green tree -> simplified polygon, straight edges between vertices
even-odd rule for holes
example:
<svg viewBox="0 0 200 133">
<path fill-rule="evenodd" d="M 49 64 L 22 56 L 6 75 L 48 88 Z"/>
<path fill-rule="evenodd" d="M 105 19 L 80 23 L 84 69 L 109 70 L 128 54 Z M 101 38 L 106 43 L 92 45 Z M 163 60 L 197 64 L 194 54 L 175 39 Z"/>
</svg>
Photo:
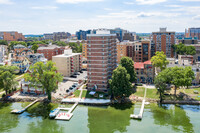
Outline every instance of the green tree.
<svg viewBox="0 0 200 133">
<path fill-rule="evenodd" d="M 33 72 L 29 73 L 26 73 L 25 75 L 25 79 L 26 81 L 30 81 L 31 83 L 30 85 L 35 87 L 36 89 L 38 84 L 42 85 L 42 89 L 45 90 L 48 96 L 48 100 L 51 100 L 51 92 L 56 89 L 58 88 L 58 82 L 60 82 L 64 79 L 63 78 L 60 73 L 56 73 L 57 69 L 52 61 L 48 61 L 45 65 L 43 62 L 38 62 L 33 65 L 35 66 L 31 66 L 30 69 Z"/>
<path fill-rule="evenodd" d="M 8 45 L 8 42 L 5 40 L 0 40 L 0 45 Z"/>
<path fill-rule="evenodd" d="M 189 55 L 195 55 L 196 53 L 196 48 L 193 46 L 186 46 L 186 54 Z"/>
<path fill-rule="evenodd" d="M 39 46 L 37 44 L 33 44 L 31 48 L 33 51 L 34 49 L 34 53 L 37 53 L 37 50 Z"/>
<path fill-rule="evenodd" d="M 164 70 L 169 62 L 166 58 L 166 56 L 163 51 L 159 52 L 156 52 L 156 55 L 151 58 L 151 60 L 152 64 L 156 67 L 159 67 L 161 71 Z"/>
<path fill-rule="evenodd" d="M 7 96 L 9 90 L 13 89 L 17 86 L 15 86 L 16 84 L 15 75 L 9 72 L 10 71 L 7 71 L 3 72 L 0 76 L 0 80 L 1 86 L 5 91 Z"/>
<path fill-rule="evenodd" d="M 120 61 L 120 64 L 121 66 L 126 68 L 127 72 L 130 76 L 130 82 L 132 82 L 136 81 L 136 74 L 134 68 L 134 63 L 132 59 L 128 57 L 122 57 Z"/>
<path fill-rule="evenodd" d="M 27 46 L 26 42 L 18 41 L 11 41 L 8 47 L 9 50 L 13 50 L 15 45 L 21 44 L 22 45 L 26 47 L 27 47 Z"/>
<path fill-rule="evenodd" d="M 174 45 L 176 53 L 182 55 L 184 55 L 186 51 L 186 46 L 184 44 L 180 43 L 178 45 Z"/>
<path fill-rule="evenodd" d="M 130 76 L 127 72 L 127 71 L 124 67 L 120 66 L 117 67 L 119 68 L 116 68 L 113 72 L 111 81 L 110 79 L 109 82 L 112 95 L 113 93 L 114 98 L 119 99 L 124 99 L 126 97 L 130 96 L 132 92 L 132 85 L 130 81 L 128 80 L 130 80 Z"/>
<path fill-rule="evenodd" d="M 192 80 L 194 80 L 195 79 L 194 72 L 193 72 L 191 67 L 189 66 L 187 67 L 185 67 L 184 70 L 184 75 L 185 83 L 185 87 L 186 85 L 188 89 L 188 86 L 191 86 L 192 84 Z"/>
<path fill-rule="evenodd" d="M 163 99 L 164 92 L 167 86 L 166 82 L 166 78 L 165 78 L 163 74 L 162 76 L 162 72 L 160 73 L 155 77 L 154 82 L 155 85 L 160 96 L 160 103 L 162 103 Z"/>
</svg>

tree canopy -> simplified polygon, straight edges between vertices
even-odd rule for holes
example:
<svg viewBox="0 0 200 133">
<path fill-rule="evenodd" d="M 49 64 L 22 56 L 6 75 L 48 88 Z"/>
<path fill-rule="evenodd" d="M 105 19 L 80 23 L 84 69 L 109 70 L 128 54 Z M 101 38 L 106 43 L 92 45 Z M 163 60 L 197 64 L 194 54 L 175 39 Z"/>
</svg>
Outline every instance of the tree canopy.
<svg viewBox="0 0 200 133">
<path fill-rule="evenodd" d="M 156 67 L 158 67 L 162 70 L 160 71 L 164 70 L 169 62 L 166 57 L 166 56 L 163 51 L 159 52 L 156 52 L 156 55 L 151 58 L 151 60 L 152 64 Z"/>
<path fill-rule="evenodd" d="M 130 76 L 130 82 L 132 82 L 136 81 L 136 74 L 134 68 L 134 63 L 132 59 L 128 57 L 122 57 L 120 63 L 121 66 L 126 68 L 127 72 Z"/>
<path fill-rule="evenodd" d="M 187 86 L 187 87 L 191 85 L 192 84 L 192 80 L 196 77 L 194 77 L 194 72 L 193 72 L 191 67 L 184 67 L 186 68 L 180 67 L 173 67 L 171 68 L 167 68 L 161 72 L 156 76 L 155 81 L 156 86 L 160 87 L 161 83 L 158 81 L 161 81 L 166 84 L 173 84 L 175 86 L 175 90 L 174 94 L 176 95 L 176 92 L 177 88 L 178 88 L 182 86 Z"/>
<path fill-rule="evenodd" d="M 114 97 L 118 99 L 122 99 L 131 95 L 132 91 L 132 85 L 130 81 L 128 80 L 130 80 L 130 76 L 127 72 L 126 68 L 122 67 L 123 66 L 119 66 L 113 71 L 112 78 L 113 79 L 109 80 L 109 81 L 111 92 Z"/>
<path fill-rule="evenodd" d="M 56 89 L 58 88 L 58 82 L 60 82 L 64 79 L 63 78 L 60 73 L 57 73 L 57 68 L 55 67 L 55 63 L 51 62 L 53 61 L 49 61 L 45 64 L 42 62 L 38 62 L 34 64 L 34 65 L 30 67 L 31 73 L 26 73 L 25 75 L 25 79 L 26 81 L 30 81 L 31 83 L 30 85 L 35 87 L 36 89 L 37 87 L 37 85 L 42 85 L 42 89 L 46 92 L 48 96 L 48 100 L 51 100 L 51 92 Z"/>
<path fill-rule="evenodd" d="M 3 88 L 6 92 L 6 96 L 8 92 L 8 91 L 15 88 L 16 86 L 16 82 L 15 78 L 16 70 L 18 70 L 18 67 L 14 66 L 0 66 L 0 88 Z"/>
<path fill-rule="evenodd" d="M 195 55 L 196 53 L 196 48 L 193 46 L 186 46 L 185 44 L 179 43 L 178 45 L 174 45 L 176 53 L 182 55 Z"/>
<path fill-rule="evenodd" d="M 34 53 L 37 53 L 37 50 L 39 46 L 37 44 L 33 44 L 35 45 L 32 45 L 31 49 L 34 50 Z"/>
<path fill-rule="evenodd" d="M 0 45 L 8 45 L 8 42 L 5 40 L 0 40 Z"/>
</svg>

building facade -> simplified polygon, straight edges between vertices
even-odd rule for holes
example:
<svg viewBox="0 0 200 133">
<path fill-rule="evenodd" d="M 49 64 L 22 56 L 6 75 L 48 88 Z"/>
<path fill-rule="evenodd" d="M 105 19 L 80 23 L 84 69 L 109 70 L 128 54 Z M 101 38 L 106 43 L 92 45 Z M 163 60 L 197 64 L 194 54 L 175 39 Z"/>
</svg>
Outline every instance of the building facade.
<svg viewBox="0 0 200 133">
<path fill-rule="evenodd" d="M 82 46 L 82 57 L 83 61 L 86 61 L 87 59 L 87 43 L 83 43 Z"/>
<path fill-rule="evenodd" d="M 25 41 L 26 40 L 23 34 L 21 33 L 19 33 L 15 31 L 7 31 L 9 32 L 5 31 L 7 32 L 0 32 L 0 37 L 4 40 L 9 41 L 7 42 L 14 41 Z"/>
<path fill-rule="evenodd" d="M 188 30 L 185 30 L 185 35 L 186 37 L 190 37 L 194 38 L 195 36 L 199 41 L 200 39 L 200 28 L 188 28 Z"/>
<path fill-rule="evenodd" d="M 137 83 L 144 83 L 153 84 L 155 73 L 154 68 L 150 60 L 149 61 L 143 62 L 136 62 L 134 63 L 134 67 L 137 77 Z"/>
<path fill-rule="evenodd" d="M 166 55 L 169 58 L 174 56 L 174 51 L 173 53 L 172 45 L 176 44 L 175 43 L 175 32 L 170 32 L 166 31 L 166 28 L 160 28 L 160 31 L 158 32 L 154 32 L 152 33 L 154 44 L 155 42 L 155 48 L 156 52 L 159 51 L 163 51 Z"/>
<path fill-rule="evenodd" d="M 108 80 L 111 79 L 112 74 L 113 70 L 117 67 L 117 49 L 116 38 L 116 34 L 110 34 L 110 32 L 108 31 L 102 32 L 104 31 L 97 31 L 96 34 L 88 34 L 87 37 L 87 64 L 88 84 L 87 86 L 89 90 L 94 90 L 107 92 L 108 87 L 109 88 L 108 84 Z"/>
<path fill-rule="evenodd" d="M 64 77 L 68 77 L 73 75 L 77 72 L 81 71 L 82 69 L 82 57 L 81 53 L 72 53 L 72 50 L 70 49 L 64 51 L 64 54 L 55 56 L 53 56 L 52 61 L 56 63 L 57 71 L 63 75 Z"/>
<path fill-rule="evenodd" d="M 44 54 L 45 58 L 49 60 L 52 60 L 52 56 L 54 56 L 59 55 L 64 53 L 65 47 L 60 47 L 56 45 L 50 45 L 46 47 L 40 47 L 37 49 L 37 53 Z"/>
<path fill-rule="evenodd" d="M 135 45 L 135 52 L 134 61 L 137 62 L 144 62 L 150 60 L 151 56 L 151 45 L 150 41 L 142 41 L 140 42 L 136 42 Z"/>
<path fill-rule="evenodd" d="M 80 40 L 87 40 L 87 34 L 91 34 L 93 32 L 91 30 L 83 31 L 84 30 L 80 30 L 76 32 L 77 39 Z"/>
</svg>

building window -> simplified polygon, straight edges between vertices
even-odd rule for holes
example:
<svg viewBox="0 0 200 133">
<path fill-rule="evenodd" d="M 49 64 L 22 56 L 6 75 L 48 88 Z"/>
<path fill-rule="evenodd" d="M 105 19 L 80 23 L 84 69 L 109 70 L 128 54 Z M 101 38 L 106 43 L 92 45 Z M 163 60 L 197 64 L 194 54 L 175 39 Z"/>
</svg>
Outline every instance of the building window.
<svg viewBox="0 0 200 133">
<path fill-rule="evenodd" d="M 101 46 L 104 47 L 104 45 Z"/>
<path fill-rule="evenodd" d="M 104 55 L 104 53 L 101 54 Z"/>
</svg>

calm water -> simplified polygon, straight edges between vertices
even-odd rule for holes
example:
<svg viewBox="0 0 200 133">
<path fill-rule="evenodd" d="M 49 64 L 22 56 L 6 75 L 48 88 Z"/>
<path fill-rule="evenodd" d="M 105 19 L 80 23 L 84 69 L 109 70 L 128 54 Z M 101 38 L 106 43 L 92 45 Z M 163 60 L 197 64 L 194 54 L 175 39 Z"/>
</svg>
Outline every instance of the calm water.
<svg viewBox="0 0 200 133">
<path fill-rule="evenodd" d="M 38 104 L 34 106 L 26 112 L 20 115 L 10 114 L 10 110 L 17 108 L 19 109 L 26 106 L 29 103 L 19 103 L 1 104 L 0 102 L 0 132 L 19 133 L 55 133 L 59 132 L 64 133 L 131 133 L 135 132 L 154 133 L 159 133 L 188 132 L 186 133 L 193 132 L 200 133 L 200 106 L 195 106 L 183 105 L 179 106 L 171 105 L 166 105 L 163 107 L 159 107 L 155 104 L 145 106 L 145 110 L 142 122 L 141 121 L 130 119 L 129 117 L 133 112 L 138 113 L 140 109 L 140 104 L 108 107 L 93 107 L 83 106 L 79 105 L 74 111 L 74 115 L 70 121 L 60 121 L 52 120 L 48 119 L 48 111 L 54 107 L 50 106 L 43 106 L 42 104 Z"/>
</svg>

